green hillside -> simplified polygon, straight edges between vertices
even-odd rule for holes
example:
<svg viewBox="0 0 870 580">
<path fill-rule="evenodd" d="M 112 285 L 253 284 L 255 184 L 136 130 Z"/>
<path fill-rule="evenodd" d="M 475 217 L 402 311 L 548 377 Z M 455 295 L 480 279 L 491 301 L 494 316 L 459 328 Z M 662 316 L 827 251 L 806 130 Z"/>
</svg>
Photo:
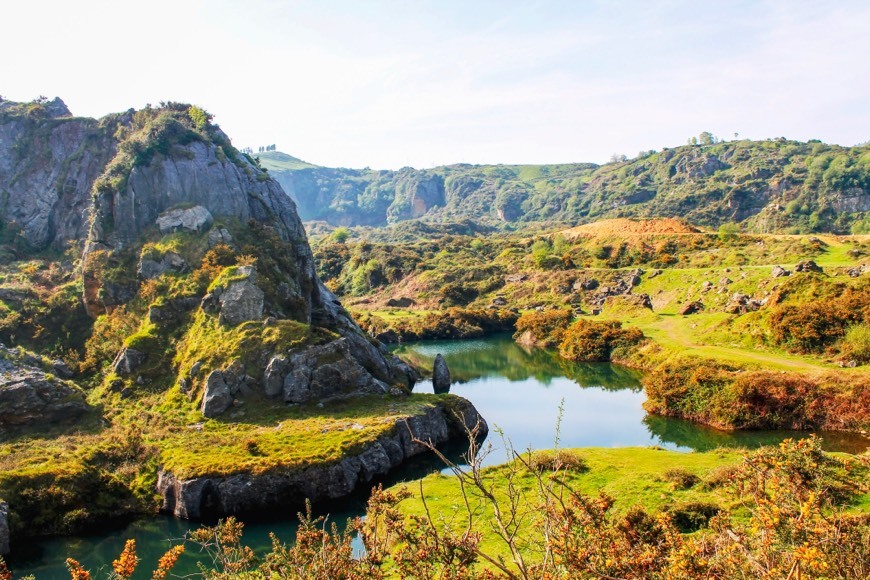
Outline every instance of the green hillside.
<svg viewBox="0 0 870 580">
<path fill-rule="evenodd" d="M 738 222 L 748 231 L 757 233 L 864 232 L 870 219 L 870 145 L 851 147 L 777 139 L 762 141 L 737 141 L 700 145 L 687 145 L 643 154 L 634 159 L 606 164 L 514 165 L 453 165 L 424 170 L 405 168 L 395 171 L 338 169 L 295 165 L 273 169 L 261 155 L 262 162 L 297 203 L 302 220 L 322 220 L 331 224 L 379 226 L 412 219 L 440 222 L 468 219 L 490 226 L 511 228 L 531 221 L 573 226 L 607 217 L 683 217 L 696 224 L 715 228 L 724 223 Z"/>
<path fill-rule="evenodd" d="M 260 166 L 269 171 L 279 172 L 282 171 L 293 171 L 302 169 L 315 168 L 319 166 L 308 163 L 302 160 L 282 152 L 274 151 L 261 152 L 256 154 L 260 161 Z"/>
</svg>

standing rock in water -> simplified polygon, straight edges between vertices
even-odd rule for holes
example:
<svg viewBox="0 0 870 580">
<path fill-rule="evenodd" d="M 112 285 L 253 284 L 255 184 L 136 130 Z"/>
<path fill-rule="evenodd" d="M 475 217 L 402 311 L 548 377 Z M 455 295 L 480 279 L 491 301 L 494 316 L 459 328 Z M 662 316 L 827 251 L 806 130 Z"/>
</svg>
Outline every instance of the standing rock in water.
<svg viewBox="0 0 870 580">
<path fill-rule="evenodd" d="M 433 386 L 435 394 L 446 393 L 450 391 L 451 381 L 449 369 L 442 355 L 439 353 L 435 359 L 433 369 Z"/>
</svg>

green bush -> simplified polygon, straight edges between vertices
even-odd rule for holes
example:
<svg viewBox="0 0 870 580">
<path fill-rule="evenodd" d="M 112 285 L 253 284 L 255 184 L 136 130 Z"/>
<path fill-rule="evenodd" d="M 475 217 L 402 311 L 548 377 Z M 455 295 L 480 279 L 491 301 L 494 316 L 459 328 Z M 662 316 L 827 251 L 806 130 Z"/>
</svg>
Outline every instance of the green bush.
<svg viewBox="0 0 870 580">
<path fill-rule="evenodd" d="M 584 319 L 580 319 L 564 332 L 559 348 L 559 353 L 563 358 L 577 362 L 604 362 L 612 360 L 615 351 L 632 347 L 640 343 L 644 337 L 642 332 L 636 328 L 622 328 L 621 322 L 615 321 L 605 321 L 601 322 Z"/>
<path fill-rule="evenodd" d="M 864 364 L 870 362 L 870 326 L 866 323 L 861 323 L 849 327 L 846 331 L 843 341 L 843 345 L 842 350 L 844 355 L 855 360 L 860 363 Z"/>
<path fill-rule="evenodd" d="M 562 336 L 570 324 L 574 314 L 569 310 L 550 310 L 541 312 L 535 311 L 525 313 L 516 321 L 516 332 L 513 339 L 527 343 L 530 342 L 542 347 L 556 347 L 562 340 Z"/>
</svg>

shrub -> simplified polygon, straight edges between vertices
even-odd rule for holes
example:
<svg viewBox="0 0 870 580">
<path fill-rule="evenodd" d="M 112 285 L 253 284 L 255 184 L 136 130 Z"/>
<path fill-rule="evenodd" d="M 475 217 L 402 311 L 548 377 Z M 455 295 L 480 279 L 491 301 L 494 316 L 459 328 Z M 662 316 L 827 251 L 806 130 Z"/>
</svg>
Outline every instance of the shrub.
<svg viewBox="0 0 870 580">
<path fill-rule="evenodd" d="M 549 471 L 559 471 L 564 470 L 578 473 L 587 471 L 588 467 L 583 458 L 579 456 L 576 452 L 561 449 L 554 451 L 540 451 L 529 454 L 528 467 L 534 471 L 541 473 Z"/>
<path fill-rule="evenodd" d="M 669 514 L 673 523 L 681 533 L 691 533 L 707 526 L 711 519 L 722 512 L 721 508 L 714 504 L 702 502 L 691 502 L 666 507 L 665 513 Z"/>
<path fill-rule="evenodd" d="M 666 471 L 663 476 L 666 481 L 670 482 L 674 490 L 685 490 L 691 488 L 701 480 L 697 475 L 680 468 L 674 468 Z"/>
<path fill-rule="evenodd" d="M 801 353 L 819 353 L 842 338 L 850 326 L 855 326 L 870 322 L 870 288 L 865 287 L 860 289 L 846 289 L 838 296 L 827 296 L 800 304 L 781 305 L 772 312 L 769 322 L 774 340 L 777 344 Z"/>
<path fill-rule="evenodd" d="M 756 370 L 739 372 L 717 362 L 701 360 L 679 360 L 661 364 L 644 378 L 644 387 L 648 398 L 644 405 L 645 410 L 661 415 L 679 417 L 725 429 L 819 429 L 862 430 L 870 426 L 870 382 L 851 376 L 847 382 L 833 374 L 810 379 L 799 374 Z"/>
<path fill-rule="evenodd" d="M 622 328 L 622 324 L 617 321 L 606 321 L 602 322 L 580 319 L 564 332 L 559 348 L 559 353 L 563 358 L 577 362 L 604 362 L 612 360 L 614 351 L 627 349 L 640 343 L 643 338 L 643 334 L 638 328 Z"/>
<path fill-rule="evenodd" d="M 852 326 L 847 329 L 843 341 L 842 351 L 844 355 L 862 364 L 870 362 L 870 326 L 866 323 L 861 323 Z"/>
<path fill-rule="evenodd" d="M 528 343 L 543 347 L 556 347 L 562 340 L 562 336 L 569 326 L 573 317 L 571 310 L 529 311 L 520 316 L 516 323 L 516 332 L 513 338 L 519 342 Z"/>
<path fill-rule="evenodd" d="M 344 244 L 350 236 L 350 231 L 345 227 L 339 227 L 334 230 L 330 236 L 330 239 L 334 242 L 340 244 Z"/>
</svg>

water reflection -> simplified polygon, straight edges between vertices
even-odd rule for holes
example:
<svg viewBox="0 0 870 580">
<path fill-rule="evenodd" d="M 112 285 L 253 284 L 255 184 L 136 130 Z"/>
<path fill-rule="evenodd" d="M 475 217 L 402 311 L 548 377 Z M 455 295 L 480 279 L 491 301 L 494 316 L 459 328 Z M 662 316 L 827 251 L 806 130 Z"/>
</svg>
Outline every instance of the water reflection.
<svg viewBox="0 0 870 580">
<path fill-rule="evenodd" d="M 466 383 L 485 378 L 496 378 L 512 382 L 533 379 L 542 386 L 549 386 L 556 380 L 568 378 L 582 387 L 596 387 L 608 390 L 641 390 L 640 373 L 622 366 L 596 363 L 576 363 L 563 359 L 551 350 L 525 348 L 518 345 L 508 336 L 459 341 L 428 341 L 399 346 L 393 352 L 418 368 L 431 372 L 435 357 L 440 352 L 448 363 L 453 383 Z"/>
<path fill-rule="evenodd" d="M 618 365 L 595 363 L 573 363 L 562 359 L 551 351 L 523 348 L 506 336 L 468 341 L 436 341 L 416 343 L 396 348 L 394 353 L 423 369 L 431 369 L 436 354 L 443 353 L 455 382 L 451 391 L 472 401 L 491 426 L 499 428 L 518 450 L 553 447 L 560 404 L 564 403 L 560 433 L 560 446 L 567 447 L 659 446 L 680 451 L 704 451 L 721 447 L 753 447 L 777 443 L 788 437 L 806 437 L 810 433 L 789 431 L 723 432 L 683 420 L 647 415 L 642 407 L 644 399 L 639 373 Z M 857 434 L 820 432 L 827 450 L 859 453 L 868 448 L 868 438 Z M 415 392 L 432 392 L 431 382 L 425 381 L 415 388 Z M 489 463 L 498 463 L 505 459 L 504 452 L 492 455 Z M 497 436 L 489 441 L 501 449 Z"/>
</svg>

